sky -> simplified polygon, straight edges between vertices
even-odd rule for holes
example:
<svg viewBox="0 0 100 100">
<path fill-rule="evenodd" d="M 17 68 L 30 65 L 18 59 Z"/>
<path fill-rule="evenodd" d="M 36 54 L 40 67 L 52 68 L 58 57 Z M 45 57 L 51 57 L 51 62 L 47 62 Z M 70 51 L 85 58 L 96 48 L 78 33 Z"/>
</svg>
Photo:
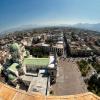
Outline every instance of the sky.
<svg viewBox="0 0 100 100">
<path fill-rule="evenodd" d="M 85 23 L 99 23 L 100 21 L 100 0 L 0 0 L 0 32 L 11 28 L 19 27 L 25 25 L 55 25 L 68 24 Z"/>
</svg>

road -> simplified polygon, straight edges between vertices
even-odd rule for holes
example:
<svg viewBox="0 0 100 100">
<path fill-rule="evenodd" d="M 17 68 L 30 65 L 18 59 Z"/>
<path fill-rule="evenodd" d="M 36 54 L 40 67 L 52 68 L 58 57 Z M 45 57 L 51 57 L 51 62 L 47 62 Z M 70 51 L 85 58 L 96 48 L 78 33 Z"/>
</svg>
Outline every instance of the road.
<svg viewBox="0 0 100 100">
<path fill-rule="evenodd" d="M 85 84 L 81 76 L 81 74 L 76 63 L 72 61 L 69 61 L 67 58 L 64 62 L 63 59 L 60 59 L 58 64 L 57 73 L 57 81 L 56 83 L 52 88 L 54 92 L 54 95 L 69 95 L 76 94 L 80 93 L 87 92 L 87 89 Z"/>
</svg>

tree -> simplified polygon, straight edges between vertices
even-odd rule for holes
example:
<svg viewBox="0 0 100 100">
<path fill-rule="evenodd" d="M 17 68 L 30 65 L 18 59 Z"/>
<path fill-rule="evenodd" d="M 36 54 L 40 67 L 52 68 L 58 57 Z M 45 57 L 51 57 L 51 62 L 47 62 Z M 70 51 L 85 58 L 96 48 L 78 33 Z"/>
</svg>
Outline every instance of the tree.
<svg viewBox="0 0 100 100">
<path fill-rule="evenodd" d="M 79 68 L 82 74 L 82 76 L 86 76 L 86 75 L 90 69 L 90 68 L 87 61 L 84 60 L 80 60 L 82 61 L 77 62 L 79 66 Z"/>
</svg>

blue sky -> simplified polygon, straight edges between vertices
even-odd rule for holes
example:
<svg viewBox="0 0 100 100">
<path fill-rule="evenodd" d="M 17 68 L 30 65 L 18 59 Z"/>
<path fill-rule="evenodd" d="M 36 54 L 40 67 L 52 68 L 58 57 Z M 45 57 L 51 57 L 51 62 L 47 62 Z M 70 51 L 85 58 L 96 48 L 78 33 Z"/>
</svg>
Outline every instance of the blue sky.
<svg viewBox="0 0 100 100">
<path fill-rule="evenodd" d="M 83 22 L 84 23 L 95 23 L 100 22 L 100 0 L 0 0 L 0 31 L 2 31 L 15 27 L 19 27 L 23 25 L 29 25 L 33 24 L 38 25 L 52 25 L 67 24 L 71 24 Z"/>
</svg>

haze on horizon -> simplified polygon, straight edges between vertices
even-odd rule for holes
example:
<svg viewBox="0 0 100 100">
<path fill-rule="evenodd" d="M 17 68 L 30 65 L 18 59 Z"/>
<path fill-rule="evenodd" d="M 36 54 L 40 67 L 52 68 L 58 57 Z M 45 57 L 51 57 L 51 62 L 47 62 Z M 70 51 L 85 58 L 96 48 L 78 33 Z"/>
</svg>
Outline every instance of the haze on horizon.
<svg viewBox="0 0 100 100">
<path fill-rule="evenodd" d="M 99 23 L 100 21 L 100 0 L 0 0 L 0 32 L 14 27 L 19 27 L 25 25 L 42 25 L 40 26 L 47 25 L 53 25 L 68 24 L 85 23 Z"/>
</svg>

